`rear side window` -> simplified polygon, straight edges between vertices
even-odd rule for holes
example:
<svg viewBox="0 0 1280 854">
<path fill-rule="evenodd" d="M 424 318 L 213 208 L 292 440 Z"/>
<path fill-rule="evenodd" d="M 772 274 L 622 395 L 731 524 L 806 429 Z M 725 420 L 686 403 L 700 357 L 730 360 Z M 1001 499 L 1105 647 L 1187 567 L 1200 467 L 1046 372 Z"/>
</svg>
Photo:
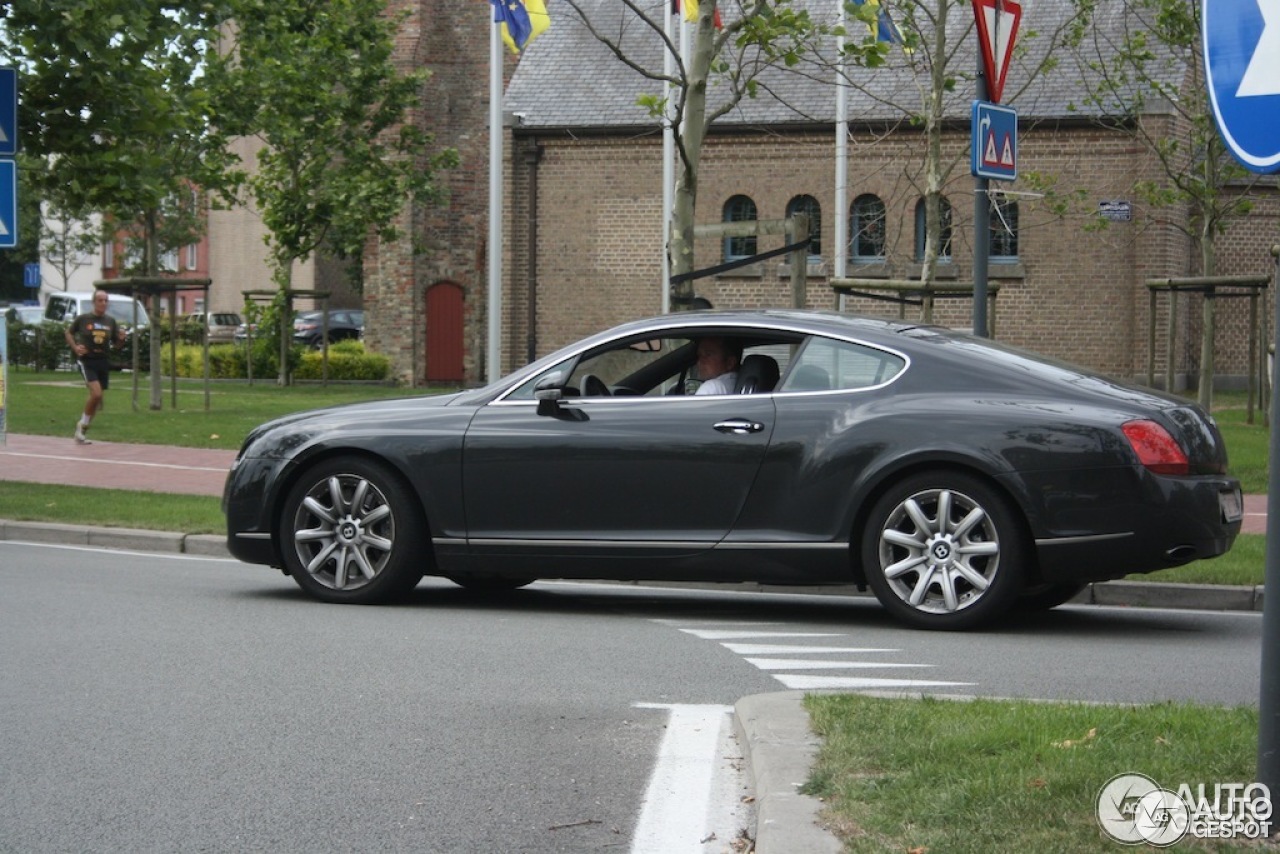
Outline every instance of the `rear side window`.
<svg viewBox="0 0 1280 854">
<path fill-rule="evenodd" d="M 779 390 L 783 392 L 801 392 L 835 390 L 854 390 L 877 386 L 893 380 L 905 368 L 905 360 L 896 354 L 859 344 L 822 338 L 815 338 L 810 340 L 795 360 Z"/>
</svg>

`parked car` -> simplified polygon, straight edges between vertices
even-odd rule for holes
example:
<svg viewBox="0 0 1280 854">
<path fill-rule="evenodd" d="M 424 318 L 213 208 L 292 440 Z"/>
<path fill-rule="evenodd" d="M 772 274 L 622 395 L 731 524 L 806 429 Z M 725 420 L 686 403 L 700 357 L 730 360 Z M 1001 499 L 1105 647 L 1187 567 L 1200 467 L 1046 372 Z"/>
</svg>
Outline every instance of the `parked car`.
<svg viewBox="0 0 1280 854">
<path fill-rule="evenodd" d="M 1188 400 L 1129 385 L 973 336 L 909 323 L 809 311 L 682 312 L 629 323 L 571 345 L 484 388 L 448 395 L 346 405 L 280 418 L 251 431 L 232 466 L 224 496 L 230 552 L 245 561 L 279 567 L 312 597 L 331 602 L 385 602 L 408 592 L 424 574 L 445 576 L 468 588 L 515 588 L 544 577 L 868 585 L 890 613 L 914 627 L 960 629 L 986 624 L 1012 609 L 1035 610 L 1062 604 L 1089 582 L 1148 572 L 1226 553 L 1241 528 L 1241 487 L 1227 472 L 1227 453 L 1214 421 Z M 732 395 L 696 395 L 695 358 L 700 338 L 727 339 L 745 351 Z"/>
<path fill-rule="evenodd" d="M 364 314 L 363 310 L 341 309 L 327 310 L 328 319 L 326 327 L 325 311 L 307 311 L 299 313 L 295 318 L 293 335 L 295 342 L 318 349 L 323 343 L 326 328 L 329 343 L 360 338 L 364 324 Z"/>
<path fill-rule="evenodd" d="M 6 323 L 24 326 L 38 326 L 43 321 L 44 311 L 39 305 L 11 305 L 6 309 L 5 314 Z"/>
<path fill-rule="evenodd" d="M 52 321 L 69 323 L 79 315 L 91 312 L 93 308 L 93 292 L 62 292 L 49 295 L 45 304 L 44 318 Z M 119 323 L 131 326 L 136 324 L 140 329 L 149 325 L 149 316 L 142 303 L 126 295 L 120 294 L 109 294 L 107 313 Z"/>
<path fill-rule="evenodd" d="M 225 343 L 230 343 L 236 340 L 237 328 L 242 325 L 241 317 L 235 312 L 210 312 L 205 314 L 198 314 L 190 315 L 191 319 L 208 325 L 208 340 L 210 344 Z"/>
</svg>

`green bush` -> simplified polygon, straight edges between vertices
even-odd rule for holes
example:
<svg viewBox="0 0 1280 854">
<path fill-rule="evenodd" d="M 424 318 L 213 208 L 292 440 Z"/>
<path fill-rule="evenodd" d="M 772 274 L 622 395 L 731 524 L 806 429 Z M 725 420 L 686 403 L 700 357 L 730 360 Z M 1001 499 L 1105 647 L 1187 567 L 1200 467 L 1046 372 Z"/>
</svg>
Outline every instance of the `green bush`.
<svg viewBox="0 0 1280 854">
<path fill-rule="evenodd" d="M 46 321 L 37 326 L 29 326 L 13 323 L 7 324 L 8 358 L 12 365 L 40 370 L 53 370 L 71 360 L 70 351 L 66 344 L 64 334 L 64 325 L 56 322 Z"/>
<path fill-rule="evenodd" d="M 345 341 L 330 347 L 328 379 L 336 381 L 381 381 L 389 378 L 392 371 L 388 357 L 365 352 L 362 341 Z M 241 379 L 247 377 L 248 347 L 235 344 L 218 344 L 209 347 L 210 377 L 214 379 Z M 177 373 L 178 377 L 199 379 L 204 376 L 202 347 L 193 345 L 179 345 L 176 350 Z M 322 379 L 321 353 L 294 348 L 290 354 L 295 379 Z M 269 341 L 255 341 L 252 352 L 255 379 L 274 378 L 278 372 L 278 361 Z M 173 366 L 167 346 L 163 355 L 166 376 L 173 374 Z"/>
<path fill-rule="evenodd" d="M 346 340 L 335 344 L 329 348 L 328 378 L 332 380 L 354 381 L 381 381 L 390 378 L 391 366 L 389 358 L 378 354 L 367 353 L 362 342 L 355 340 Z M 317 380 L 323 378 L 322 352 L 309 350 L 303 353 L 294 373 L 295 379 Z"/>
</svg>

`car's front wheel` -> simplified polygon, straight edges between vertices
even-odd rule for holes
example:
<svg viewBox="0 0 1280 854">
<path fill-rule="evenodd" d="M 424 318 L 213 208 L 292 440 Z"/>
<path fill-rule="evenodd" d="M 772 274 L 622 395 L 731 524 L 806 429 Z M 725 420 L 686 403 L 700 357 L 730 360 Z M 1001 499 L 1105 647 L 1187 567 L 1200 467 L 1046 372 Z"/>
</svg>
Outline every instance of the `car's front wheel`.
<svg viewBox="0 0 1280 854">
<path fill-rule="evenodd" d="M 1006 612 L 1021 590 L 1021 576 L 1029 551 L 1017 514 L 1008 499 L 983 481 L 966 473 L 941 471 L 914 475 L 892 486 L 874 505 L 863 537 L 862 555 L 867 581 L 882 604 L 897 617 L 910 625 L 930 629 L 968 629 L 989 621 Z"/>
<path fill-rule="evenodd" d="M 287 496 L 282 515 L 281 544 L 287 570 L 304 591 L 323 601 L 369 605 L 394 600 L 411 590 L 421 579 L 428 556 L 424 520 L 411 490 L 392 469 L 373 461 L 352 457 L 325 461 L 304 473 Z"/>
</svg>

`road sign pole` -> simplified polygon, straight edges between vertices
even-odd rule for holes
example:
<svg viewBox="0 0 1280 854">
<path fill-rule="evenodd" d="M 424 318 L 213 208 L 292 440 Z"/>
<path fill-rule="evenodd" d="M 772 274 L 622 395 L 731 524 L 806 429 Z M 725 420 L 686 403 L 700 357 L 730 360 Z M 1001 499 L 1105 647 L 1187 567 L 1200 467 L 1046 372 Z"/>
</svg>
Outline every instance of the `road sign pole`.
<svg viewBox="0 0 1280 854">
<path fill-rule="evenodd" d="M 1257 780 L 1269 788 L 1273 808 L 1280 790 L 1280 508 L 1269 502 L 1266 530 L 1264 590 L 1271 595 L 1265 595 L 1262 634 Z M 1269 483 L 1280 484 L 1280 430 L 1276 426 L 1280 421 L 1280 397 L 1273 393 L 1271 403 L 1271 434 L 1269 444 Z M 1280 296 L 1273 293 L 1274 312 L 1273 323 L 1276 351 L 1280 353 Z M 1276 284 L 1280 287 L 1280 245 L 1272 247 L 1272 254 L 1277 256 Z"/>
<path fill-rule="evenodd" d="M 975 178 L 974 208 L 973 319 L 973 333 L 980 337 L 988 337 L 987 299 L 988 291 L 988 268 L 990 235 L 989 179 L 979 176 Z M 987 99 L 987 88 L 982 54 L 980 50 L 977 62 L 976 97 L 980 102 Z"/>
</svg>

